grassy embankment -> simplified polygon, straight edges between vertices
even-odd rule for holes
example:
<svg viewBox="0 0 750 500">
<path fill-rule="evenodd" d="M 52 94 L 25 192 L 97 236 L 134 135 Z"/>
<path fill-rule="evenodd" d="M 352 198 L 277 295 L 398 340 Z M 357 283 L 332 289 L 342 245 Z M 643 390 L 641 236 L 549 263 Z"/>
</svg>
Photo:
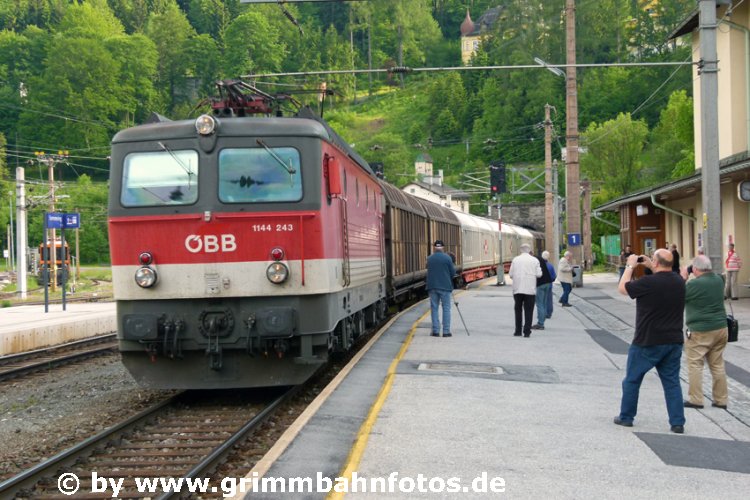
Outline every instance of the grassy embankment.
<svg viewBox="0 0 750 500">
<path fill-rule="evenodd" d="M 111 269 L 108 267 L 82 267 L 80 271 L 80 278 L 71 283 L 67 283 L 67 298 L 86 297 L 106 299 L 112 296 Z M 36 303 L 44 300 L 44 287 L 37 282 L 36 276 L 29 275 L 27 279 L 27 300 L 22 300 L 15 295 L 18 289 L 17 283 L 13 282 L 0 288 L 0 307 L 7 307 L 29 303 Z M 60 285 L 55 292 L 50 291 L 49 300 L 59 300 L 63 297 Z"/>
</svg>

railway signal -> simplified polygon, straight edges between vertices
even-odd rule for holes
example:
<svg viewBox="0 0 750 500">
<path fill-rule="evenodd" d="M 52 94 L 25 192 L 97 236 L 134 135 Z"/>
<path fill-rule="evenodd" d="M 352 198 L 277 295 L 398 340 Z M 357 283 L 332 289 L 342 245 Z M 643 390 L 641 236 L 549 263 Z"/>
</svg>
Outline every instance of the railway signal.
<svg viewBox="0 0 750 500">
<path fill-rule="evenodd" d="M 507 191 L 505 172 L 505 162 L 500 161 L 490 164 L 490 190 L 493 195 L 504 193 Z"/>
</svg>

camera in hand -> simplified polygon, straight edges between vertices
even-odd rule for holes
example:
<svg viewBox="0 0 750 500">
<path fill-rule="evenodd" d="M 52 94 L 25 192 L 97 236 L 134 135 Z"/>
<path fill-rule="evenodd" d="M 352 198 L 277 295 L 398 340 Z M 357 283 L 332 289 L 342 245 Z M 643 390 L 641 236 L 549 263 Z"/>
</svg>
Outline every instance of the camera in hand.
<svg viewBox="0 0 750 500">
<path fill-rule="evenodd" d="M 644 258 L 643 256 L 640 256 L 637 258 L 637 262 L 640 263 L 644 262 Z"/>
</svg>

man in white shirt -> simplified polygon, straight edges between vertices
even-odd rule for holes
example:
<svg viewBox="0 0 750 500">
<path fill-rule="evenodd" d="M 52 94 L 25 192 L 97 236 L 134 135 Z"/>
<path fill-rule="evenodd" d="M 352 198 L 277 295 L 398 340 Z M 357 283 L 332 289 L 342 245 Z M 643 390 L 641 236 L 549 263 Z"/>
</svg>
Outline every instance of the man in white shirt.
<svg viewBox="0 0 750 500">
<path fill-rule="evenodd" d="M 536 291 L 536 279 L 542 276 L 542 270 L 538 259 L 531 255 L 531 246 L 523 243 L 520 247 L 520 254 L 514 258 L 510 266 L 509 275 L 512 281 L 515 317 L 515 327 L 514 336 L 523 336 L 527 338 L 530 337 Z M 522 330 L 522 310 L 524 321 Z"/>
</svg>

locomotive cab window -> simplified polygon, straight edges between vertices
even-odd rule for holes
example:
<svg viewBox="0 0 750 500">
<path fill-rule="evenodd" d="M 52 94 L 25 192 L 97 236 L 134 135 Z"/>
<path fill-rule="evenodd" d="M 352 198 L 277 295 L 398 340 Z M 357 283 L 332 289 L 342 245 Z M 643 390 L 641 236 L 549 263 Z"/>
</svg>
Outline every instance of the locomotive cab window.
<svg viewBox="0 0 750 500">
<path fill-rule="evenodd" d="M 303 194 L 299 151 L 291 147 L 269 147 L 259 141 L 263 147 L 255 148 L 235 148 L 222 150 L 219 155 L 219 198 L 222 202 L 229 203 L 296 202 L 302 200 Z"/>
<path fill-rule="evenodd" d="M 189 150 L 130 153 L 124 160 L 122 186 L 120 200 L 123 206 L 130 207 L 171 205 L 187 205 L 195 203 L 198 197 L 198 152 Z"/>
</svg>

